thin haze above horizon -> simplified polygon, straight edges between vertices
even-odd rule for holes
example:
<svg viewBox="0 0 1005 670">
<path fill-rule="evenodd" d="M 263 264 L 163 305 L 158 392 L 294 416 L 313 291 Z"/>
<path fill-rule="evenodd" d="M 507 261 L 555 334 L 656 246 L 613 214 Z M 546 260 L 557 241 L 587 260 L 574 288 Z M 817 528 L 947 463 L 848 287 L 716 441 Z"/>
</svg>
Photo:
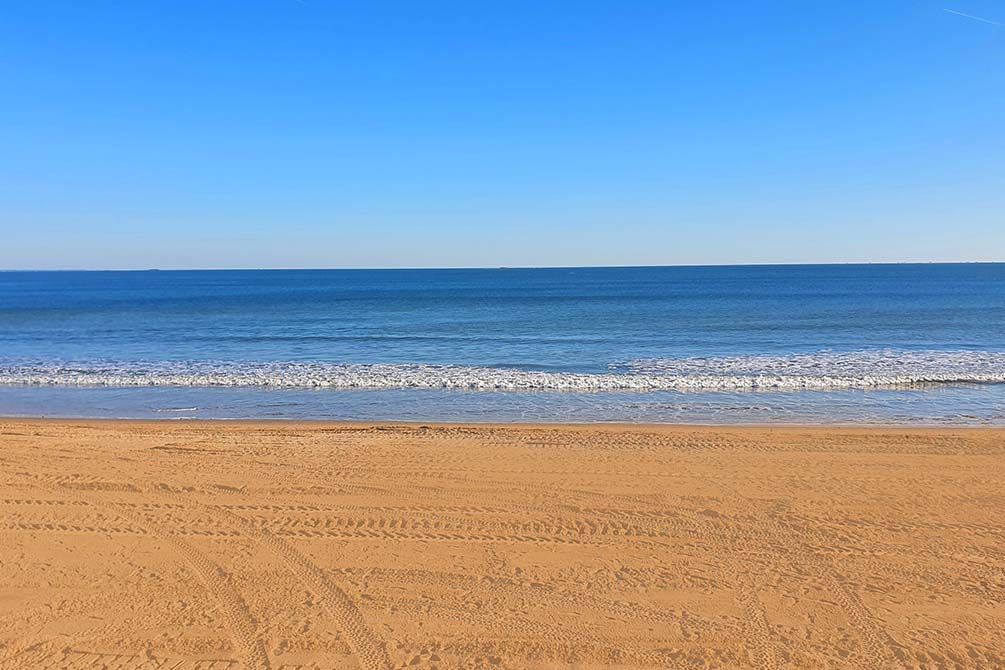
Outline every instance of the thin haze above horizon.
<svg viewBox="0 0 1005 670">
<path fill-rule="evenodd" d="M 972 261 L 1005 261 L 1005 5 L 989 0 L 814 5 L 792 2 L 708 3 L 350 3 L 316 0 L 99 2 L 11 3 L 0 23 L 0 147 L 0 269 L 430 267 Z"/>
</svg>

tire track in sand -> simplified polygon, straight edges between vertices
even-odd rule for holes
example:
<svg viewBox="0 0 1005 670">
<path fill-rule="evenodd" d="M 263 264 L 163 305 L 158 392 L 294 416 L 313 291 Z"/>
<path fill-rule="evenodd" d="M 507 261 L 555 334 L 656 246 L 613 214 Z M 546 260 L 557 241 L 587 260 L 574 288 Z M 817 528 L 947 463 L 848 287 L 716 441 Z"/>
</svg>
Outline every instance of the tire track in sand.
<svg viewBox="0 0 1005 670">
<path fill-rule="evenodd" d="M 900 667 L 890 647 L 890 637 L 886 630 L 880 625 L 855 593 L 832 572 L 826 576 L 831 592 L 835 597 L 848 618 L 862 637 L 864 643 L 874 663 L 873 668 L 889 669 Z"/>
<path fill-rule="evenodd" d="M 860 638 L 871 662 L 868 668 L 878 670 L 888 670 L 901 667 L 894 653 L 895 642 L 892 637 L 853 590 L 839 578 L 839 573 L 831 557 L 817 557 L 805 554 L 800 557 L 804 565 L 814 568 L 826 586 L 828 593 L 832 594 L 841 610 Z M 822 542 L 827 542 L 832 540 L 821 533 L 810 528 L 801 533 L 792 530 L 784 526 L 770 513 L 762 514 L 762 519 L 749 521 L 762 531 L 765 535 L 780 543 L 787 541 L 790 546 L 795 546 L 806 537 L 813 537 Z"/>
<path fill-rule="evenodd" d="M 777 653 L 771 638 L 771 634 L 766 613 L 763 605 L 757 595 L 757 590 L 749 574 L 735 572 L 735 594 L 737 603 L 744 615 L 744 628 L 747 639 L 751 645 L 757 662 L 757 667 L 763 670 L 776 670 L 778 666 Z"/>
<path fill-rule="evenodd" d="M 202 504 L 188 499 L 172 490 L 166 485 L 161 485 L 151 491 L 186 503 L 199 505 L 218 519 L 229 521 L 231 526 L 238 528 L 249 538 L 258 540 L 286 563 L 291 571 L 305 587 L 317 596 L 319 602 L 334 620 L 364 670 L 390 670 L 392 666 L 382 642 L 372 633 L 352 598 L 340 587 L 328 578 L 323 571 L 282 538 L 256 525 L 245 518 L 219 506 Z"/>
<path fill-rule="evenodd" d="M 247 670 L 270 670 L 270 665 L 263 641 L 258 635 L 255 623 L 245 602 L 230 583 L 224 570 L 193 547 L 166 529 L 138 515 L 76 489 L 63 487 L 57 484 L 58 489 L 70 495 L 120 516 L 145 529 L 152 535 L 168 544 L 186 563 L 216 602 L 232 634 L 232 638 L 240 656 L 243 668 Z"/>
</svg>

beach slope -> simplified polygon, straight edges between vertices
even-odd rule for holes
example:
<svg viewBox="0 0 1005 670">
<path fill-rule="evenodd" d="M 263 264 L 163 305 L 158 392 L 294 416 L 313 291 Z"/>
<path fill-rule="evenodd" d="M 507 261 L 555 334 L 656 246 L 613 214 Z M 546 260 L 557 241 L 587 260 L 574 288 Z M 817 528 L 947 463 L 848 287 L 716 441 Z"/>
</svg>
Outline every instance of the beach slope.
<svg viewBox="0 0 1005 670">
<path fill-rule="evenodd" d="M 198 670 L 364 668 L 565 669 L 642 668 L 1001 668 L 1005 660 L 1005 431 L 973 429 L 730 428 L 650 426 L 382 425 L 322 423 L 89 421 L 0 419 L 0 669 L 90 668 Z"/>
</svg>

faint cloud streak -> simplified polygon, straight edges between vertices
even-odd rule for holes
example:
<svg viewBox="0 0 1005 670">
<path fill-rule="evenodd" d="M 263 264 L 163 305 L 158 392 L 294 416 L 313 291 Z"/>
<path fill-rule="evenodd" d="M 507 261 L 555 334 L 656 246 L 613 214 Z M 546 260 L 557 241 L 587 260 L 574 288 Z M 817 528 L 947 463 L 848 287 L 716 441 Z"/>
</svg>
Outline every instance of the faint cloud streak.
<svg viewBox="0 0 1005 670">
<path fill-rule="evenodd" d="M 995 26 L 1002 26 L 1003 24 L 999 22 L 951 9 L 944 7 L 943 11 L 959 16 L 984 23 Z"/>
</svg>

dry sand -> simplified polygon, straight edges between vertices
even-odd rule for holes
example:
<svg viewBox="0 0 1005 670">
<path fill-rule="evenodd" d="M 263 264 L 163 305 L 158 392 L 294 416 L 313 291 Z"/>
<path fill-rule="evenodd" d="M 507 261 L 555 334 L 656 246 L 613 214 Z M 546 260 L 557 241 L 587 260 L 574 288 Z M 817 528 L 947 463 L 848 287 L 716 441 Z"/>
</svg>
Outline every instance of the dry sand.
<svg viewBox="0 0 1005 670">
<path fill-rule="evenodd" d="M 0 668 L 213 669 L 406 668 L 1004 668 L 1005 657 L 1005 431 L 799 428 L 771 429 L 628 426 L 441 426 L 290 423 L 45 421 L 0 419 Z"/>
</svg>

